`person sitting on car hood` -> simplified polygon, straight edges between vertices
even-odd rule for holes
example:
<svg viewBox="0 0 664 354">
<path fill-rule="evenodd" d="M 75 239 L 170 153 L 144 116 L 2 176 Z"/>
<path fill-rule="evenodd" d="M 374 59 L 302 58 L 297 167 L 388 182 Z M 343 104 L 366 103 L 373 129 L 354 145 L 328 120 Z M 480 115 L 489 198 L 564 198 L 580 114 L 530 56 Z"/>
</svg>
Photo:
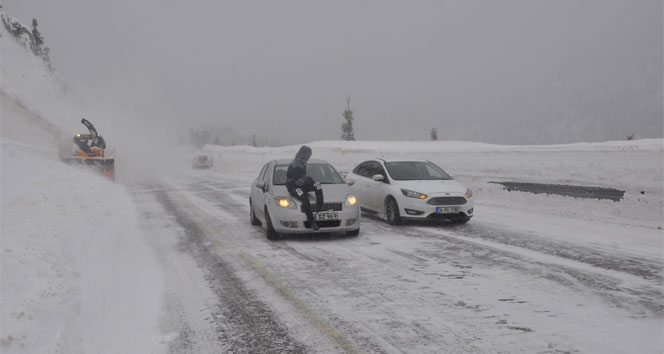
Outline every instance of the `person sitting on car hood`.
<svg viewBox="0 0 664 354">
<path fill-rule="evenodd" d="M 318 231 L 319 227 L 314 219 L 308 193 L 314 191 L 316 198 L 316 210 L 320 211 L 323 205 L 324 198 L 322 188 L 319 181 L 314 181 L 314 179 L 306 174 L 307 170 L 307 164 L 312 154 L 312 150 L 307 146 L 302 146 L 289 166 L 287 170 L 287 177 L 286 186 L 290 194 L 302 202 L 303 206 L 303 211 L 306 215 L 309 223 L 314 231 Z"/>
</svg>

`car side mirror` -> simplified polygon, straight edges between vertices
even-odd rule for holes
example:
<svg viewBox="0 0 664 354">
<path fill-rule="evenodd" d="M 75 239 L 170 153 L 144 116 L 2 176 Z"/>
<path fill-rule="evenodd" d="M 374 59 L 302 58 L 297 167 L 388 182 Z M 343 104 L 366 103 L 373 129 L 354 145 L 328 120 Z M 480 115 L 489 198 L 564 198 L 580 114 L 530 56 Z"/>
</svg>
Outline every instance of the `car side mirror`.
<svg viewBox="0 0 664 354">
<path fill-rule="evenodd" d="M 372 177 L 373 182 L 374 181 L 379 182 L 383 182 L 385 179 L 383 175 L 381 174 L 377 174 Z"/>
<path fill-rule="evenodd" d="M 263 189 L 265 188 L 265 182 L 263 181 L 256 181 L 254 185 L 258 188 Z"/>
<path fill-rule="evenodd" d="M 349 179 L 344 182 L 349 186 L 351 186 L 355 184 L 355 180 L 353 179 Z"/>
</svg>

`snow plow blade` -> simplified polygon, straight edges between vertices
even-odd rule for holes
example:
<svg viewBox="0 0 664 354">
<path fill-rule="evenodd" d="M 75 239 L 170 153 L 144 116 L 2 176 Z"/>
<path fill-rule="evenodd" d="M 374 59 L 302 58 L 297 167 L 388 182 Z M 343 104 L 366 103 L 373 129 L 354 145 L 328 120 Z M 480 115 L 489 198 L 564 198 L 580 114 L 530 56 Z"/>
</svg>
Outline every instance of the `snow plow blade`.
<svg viewBox="0 0 664 354">
<path fill-rule="evenodd" d="M 61 156 L 62 161 L 74 165 L 84 165 L 91 166 L 99 173 L 103 175 L 113 181 L 115 181 L 115 156 L 107 157 L 93 157 L 71 156 Z"/>
</svg>

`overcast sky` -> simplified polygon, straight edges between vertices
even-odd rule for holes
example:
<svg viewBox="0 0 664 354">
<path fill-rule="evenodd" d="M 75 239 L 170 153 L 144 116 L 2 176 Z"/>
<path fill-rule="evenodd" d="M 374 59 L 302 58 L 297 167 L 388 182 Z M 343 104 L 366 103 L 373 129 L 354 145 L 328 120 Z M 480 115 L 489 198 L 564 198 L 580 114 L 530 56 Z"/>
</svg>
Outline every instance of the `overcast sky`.
<svg viewBox="0 0 664 354">
<path fill-rule="evenodd" d="M 340 0 L 330 1 L 208 0 L 174 1 L 142 0 L 10 0 L 3 3 L 6 10 L 26 23 L 36 17 L 57 71 L 82 89 L 109 98 L 116 104 L 139 112 L 142 120 L 159 123 L 161 129 L 183 129 L 208 123 L 233 127 L 238 134 L 266 136 L 292 143 L 338 139 L 347 95 L 355 112 L 356 137 L 360 140 L 427 140 L 432 127 L 437 127 L 441 139 L 520 144 L 560 143 L 622 139 L 633 132 L 642 137 L 662 137 L 663 4 L 661 0 L 552 0 L 450 1 Z"/>
</svg>

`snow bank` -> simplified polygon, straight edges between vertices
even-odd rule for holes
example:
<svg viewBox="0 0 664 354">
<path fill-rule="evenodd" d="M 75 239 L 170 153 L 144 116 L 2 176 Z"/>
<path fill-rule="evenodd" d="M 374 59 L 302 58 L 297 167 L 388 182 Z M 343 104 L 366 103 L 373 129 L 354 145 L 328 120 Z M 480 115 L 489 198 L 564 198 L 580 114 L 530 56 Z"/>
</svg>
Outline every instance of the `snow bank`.
<svg viewBox="0 0 664 354">
<path fill-rule="evenodd" d="M 58 161 L 56 151 L 34 147 L 2 139 L 2 255 L 2 329 L 1 348 L 3 353 L 143 353 L 160 352 L 157 332 L 163 286 L 161 273 L 137 226 L 137 215 L 124 188 L 102 178 L 85 168 L 75 169 Z"/>
<path fill-rule="evenodd" d="M 423 158 L 434 162 L 474 190 L 478 203 L 521 209 L 651 227 L 663 227 L 664 139 L 645 139 L 643 140 L 555 145 L 512 146 L 450 141 L 422 142 L 407 142 L 327 141 L 308 144 L 313 150 L 313 158 L 322 158 L 333 164 L 339 171 L 349 171 L 357 164 L 369 158 L 381 157 L 392 158 Z M 256 148 L 249 146 L 238 146 L 226 147 L 207 145 L 204 150 L 214 155 L 215 169 L 247 172 L 257 174 L 266 161 L 278 158 L 292 158 L 300 146 L 290 146 L 278 148 Z M 577 185 L 615 188 L 626 191 L 624 199 L 619 202 L 579 199 L 560 196 L 535 195 L 522 192 L 508 192 L 488 181 L 510 181 Z M 476 216 L 481 217 L 480 207 Z"/>
<path fill-rule="evenodd" d="M 130 197 L 124 188 L 84 168 L 65 165 L 58 158 L 59 141 L 82 129 L 79 123 L 84 114 L 62 80 L 46 70 L 43 63 L 13 39 L 1 25 L 2 69 L 0 161 L 0 262 L 1 304 L 0 353 L 158 353 L 166 352 L 158 337 L 158 324 L 164 287 L 161 270 L 151 249 L 147 246 L 137 225 L 137 215 Z"/>
<path fill-rule="evenodd" d="M 312 146 L 314 157 L 327 159 L 341 170 L 350 170 L 358 163 L 370 158 L 382 157 L 391 158 L 421 158 L 430 160 L 440 165 L 453 175 L 475 177 L 485 177 L 545 183 L 574 183 L 598 185 L 609 187 L 638 187 L 662 189 L 664 139 L 647 139 L 643 140 L 596 143 L 582 143 L 563 145 L 543 145 L 519 146 L 497 145 L 468 142 L 441 141 L 437 142 L 371 142 L 361 141 L 349 142 L 335 141 L 315 142 L 307 145 Z M 268 160 L 276 158 L 292 158 L 300 146 L 290 146 L 279 148 L 256 148 L 249 146 L 238 146 L 226 147 L 207 145 L 204 150 L 214 153 L 217 164 L 233 170 L 256 171 Z"/>
</svg>

